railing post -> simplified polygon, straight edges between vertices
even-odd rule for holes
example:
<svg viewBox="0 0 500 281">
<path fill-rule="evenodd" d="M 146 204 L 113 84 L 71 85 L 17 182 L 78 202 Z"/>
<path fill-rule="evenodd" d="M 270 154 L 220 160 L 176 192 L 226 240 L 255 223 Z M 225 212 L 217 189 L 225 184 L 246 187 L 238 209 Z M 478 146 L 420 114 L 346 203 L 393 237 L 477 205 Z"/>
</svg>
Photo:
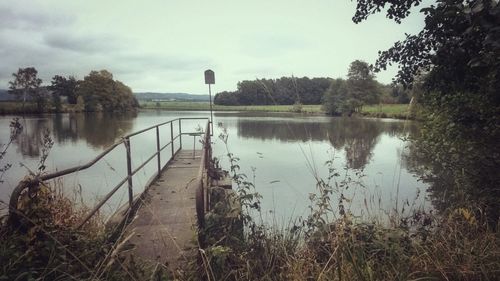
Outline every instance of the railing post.
<svg viewBox="0 0 500 281">
<path fill-rule="evenodd" d="M 173 159 L 174 155 L 174 146 L 173 131 L 173 122 L 170 122 L 171 139 L 171 159 Z"/>
<path fill-rule="evenodd" d="M 160 127 L 156 126 L 156 130 L 157 150 L 157 159 L 158 173 L 158 177 L 160 176 L 161 168 L 160 145 L 159 128 Z"/>
<path fill-rule="evenodd" d="M 211 148 L 210 137 L 212 134 L 211 125 L 209 120 L 209 126 L 207 126 L 208 134 L 207 132 L 206 137 L 204 141 L 205 145 L 205 163 L 204 163 L 207 168 L 211 158 L 211 154 L 210 152 Z"/>
<path fill-rule="evenodd" d="M 208 170 L 210 168 L 211 154 L 211 149 L 212 151 L 211 144 L 211 137 L 213 133 L 213 124 L 209 124 L 212 126 L 207 126 L 209 131 L 210 132 L 206 135 L 205 144 L 206 145 L 205 150 L 206 155 L 205 156 L 205 168 Z M 207 208 L 207 212 L 209 211 L 210 207 L 210 200 L 211 202 L 210 192 L 207 191 L 206 198 L 207 204 L 206 202 Z M 211 180 L 207 172 L 207 182 Z M 208 183 L 207 184 L 208 187 Z"/>
<path fill-rule="evenodd" d="M 181 123 L 181 119 L 179 117 L 179 124 L 178 128 L 179 126 L 178 132 L 179 130 L 179 136 L 180 148 L 178 149 L 182 149 L 182 134 Z"/>
<path fill-rule="evenodd" d="M 133 198 L 133 194 L 132 177 L 132 173 L 131 156 L 130 141 L 129 137 L 126 137 L 124 143 L 126 148 L 127 164 L 128 185 L 129 200 L 129 204 L 130 208 L 132 208 Z"/>
</svg>

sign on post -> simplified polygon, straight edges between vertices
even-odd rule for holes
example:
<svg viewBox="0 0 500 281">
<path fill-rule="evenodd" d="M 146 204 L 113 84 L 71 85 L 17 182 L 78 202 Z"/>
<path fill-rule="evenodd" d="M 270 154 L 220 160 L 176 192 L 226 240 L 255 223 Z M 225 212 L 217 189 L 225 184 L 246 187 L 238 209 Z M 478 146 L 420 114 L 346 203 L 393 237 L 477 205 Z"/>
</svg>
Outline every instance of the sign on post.
<svg viewBox="0 0 500 281">
<path fill-rule="evenodd" d="M 212 137 L 213 133 L 213 114 L 212 105 L 211 88 L 211 84 L 215 84 L 215 76 L 214 71 L 213 71 L 209 69 L 204 72 L 205 80 L 205 84 L 207 84 L 209 85 L 209 89 L 210 107 L 210 123 L 211 127 L 210 134 Z"/>
<path fill-rule="evenodd" d="M 204 72 L 205 76 L 205 84 L 215 84 L 215 75 L 213 71 L 209 69 Z"/>
</svg>

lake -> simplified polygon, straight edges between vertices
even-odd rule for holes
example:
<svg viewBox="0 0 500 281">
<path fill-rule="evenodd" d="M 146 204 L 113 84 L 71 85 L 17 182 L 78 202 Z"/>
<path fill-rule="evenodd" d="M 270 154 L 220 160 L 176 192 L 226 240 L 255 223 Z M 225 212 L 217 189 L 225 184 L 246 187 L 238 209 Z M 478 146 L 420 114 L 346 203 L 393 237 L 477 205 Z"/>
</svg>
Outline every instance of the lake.
<svg viewBox="0 0 500 281">
<path fill-rule="evenodd" d="M 310 193 L 317 193 L 316 184 L 318 179 L 328 180 L 329 168 L 337 170 L 339 176 L 333 179 L 339 184 L 347 178 L 352 178 L 348 188 L 337 188 L 332 201 L 336 204 L 341 193 L 349 201 L 348 207 L 354 214 L 373 217 L 397 207 L 406 209 L 426 207 L 431 204 L 426 200 L 426 184 L 421 182 L 411 169 L 414 164 L 406 138 L 418 132 L 418 123 L 384 119 L 344 118 L 293 114 L 273 113 L 217 112 L 214 116 L 213 156 L 217 157 L 224 168 L 228 169 L 227 149 L 240 159 L 239 166 L 263 197 L 262 206 L 265 221 L 285 221 L 295 217 L 307 215 Z M 7 202 L 11 191 L 29 170 L 36 171 L 41 153 L 44 130 L 48 130 L 55 143 L 45 163 L 47 172 L 59 170 L 87 162 L 118 140 L 124 135 L 158 123 L 181 117 L 209 117 L 209 112 L 142 111 L 134 114 L 106 114 L 102 113 L 29 116 L 19 119 L 24 128 L 22 134 L 13 142 L 1 164 L 11 163 L 12 167 L 4 174 L 0 192 L 0 200 Z M 126 175 L 125 149 L 120 147 L 91 168 L 61 179 L 59 186 L 64 186 L 64 192 L 75 200 L 91 206 L 111 189 Z M 134 168 L 145 160 L 155 151 L 156 140 L 154 132 L 131 139 L 131 145 Z M 127 202 L 126 188 L 122 188 L 103 209 L 103 214 L 111 214 L 119 206 Z M 134 186 L 143 186 L 154 172 L 157 163 L 153 161 L 134 178 Z M 13 116 L 1 116 L 0 121 L 0 144 L 8 142 L 9 123 Z M 204 126 L 203 121 L 189 120 L 182 124 L 183 131 L 195 131 Z M 183 136 L 183 146 L 187 148 L 194 144 L 199 148 L 200 144 L 191 137 Z M 224 127 L 228 136 L 227 147 L 217 136 L 222 132 Z M 160 132 L 162 144 L 169 140 L 168 132 Z M 170 157 L 170 149 L 162 153 L 162 160 Z M 141 193 L 141 189 L 135 188 L 135 194 Z M 324 164 L 331 159 L 330 166 Z"/>
</svg>

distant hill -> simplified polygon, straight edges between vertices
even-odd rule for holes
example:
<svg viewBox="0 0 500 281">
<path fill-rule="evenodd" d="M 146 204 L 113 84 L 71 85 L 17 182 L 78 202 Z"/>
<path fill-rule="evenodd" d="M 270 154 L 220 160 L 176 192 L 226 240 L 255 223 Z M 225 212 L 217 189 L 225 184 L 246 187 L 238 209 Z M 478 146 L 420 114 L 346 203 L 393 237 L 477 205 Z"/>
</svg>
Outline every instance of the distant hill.
<svg viewBox="0 0 500 281">
<path fill-rule="evenodd" d="M 156 100 L 165 100 L 186 101 L 209 101 L 209 96 L 207 95 L 199 95 L 183 93 L 161 93 L 145 92 L 143 93 L 134 93 L 135 97 L 139 100 L 149 100 L 147 101 Z"/>
<path fill-rule="evenodd" d="M 9 94 L 7 90 L 3 89 L 0 89 L 0 101 L 14 100 L 16 98 L 13 95 Z"/>
<path fill-rule="evenodd" d="M 158 93 L 146 92 L 144 93 L 134 93 L 134 94 L 138 100 L 149 100 L 147 101 L 156 100 L 162 100 L 191 101 L 209 101 L 209 95 L 199 95 L 183 93 Z M 0 101 L 15 100 L 15 98 L 12 94 L 11 96 L 6 89 L 0 89 Z"/>
</svg>

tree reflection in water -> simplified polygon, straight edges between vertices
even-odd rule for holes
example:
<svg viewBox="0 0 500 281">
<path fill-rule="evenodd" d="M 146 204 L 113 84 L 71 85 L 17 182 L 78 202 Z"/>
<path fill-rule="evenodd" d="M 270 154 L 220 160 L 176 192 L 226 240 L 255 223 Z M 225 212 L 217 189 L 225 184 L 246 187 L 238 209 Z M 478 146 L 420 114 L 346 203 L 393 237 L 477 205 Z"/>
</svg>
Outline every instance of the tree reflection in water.
<svg viewBox="0 0 500 281">
<path fill-rule="evenodd" d="M 373 150 L 382 134 L 386 134 L 390 136 L 406 137 L 408 133 L 415 134 L 418 130 L 417 124 L 412 123 L 408 123 L 396 121 L 386 121 L 378 119 L 348 118 L 330 118 L 325 121 L 315 122 L 305 122 L 304 120 L 284 122 L 279 120 L 244 119 L 238 119 L 238 137 L 266 140 L 278 140 L 284 142 L 329 141 L 336 150 L 344 150 L 346 157 L 348 167 L 354 169 L 362 169 L 370 162 Z"/>
<path fill-rule="evenodd" d="M 44 130 L 48 128 L 57 143 L 64 143 L 68 142 L 75 143 L 79 140 L 84 140 L 88 144 L 94 148 L 103 149 L 108 147 L 118 140 L 118 138 L 130 132 L 133 126 L 132 120 L 137 117 L 137 113 L 132 112 L 122 113 L 110 113 L 97 112 L 93 113 L 77 113 L 49 115 L 33 118 L 28 117 L 20 120 L 24 129 L 15 142 L 17 145 L 17 151 L 23 155 L 33 158 L 40 156 L 41 144 Z"/>
</svg>

